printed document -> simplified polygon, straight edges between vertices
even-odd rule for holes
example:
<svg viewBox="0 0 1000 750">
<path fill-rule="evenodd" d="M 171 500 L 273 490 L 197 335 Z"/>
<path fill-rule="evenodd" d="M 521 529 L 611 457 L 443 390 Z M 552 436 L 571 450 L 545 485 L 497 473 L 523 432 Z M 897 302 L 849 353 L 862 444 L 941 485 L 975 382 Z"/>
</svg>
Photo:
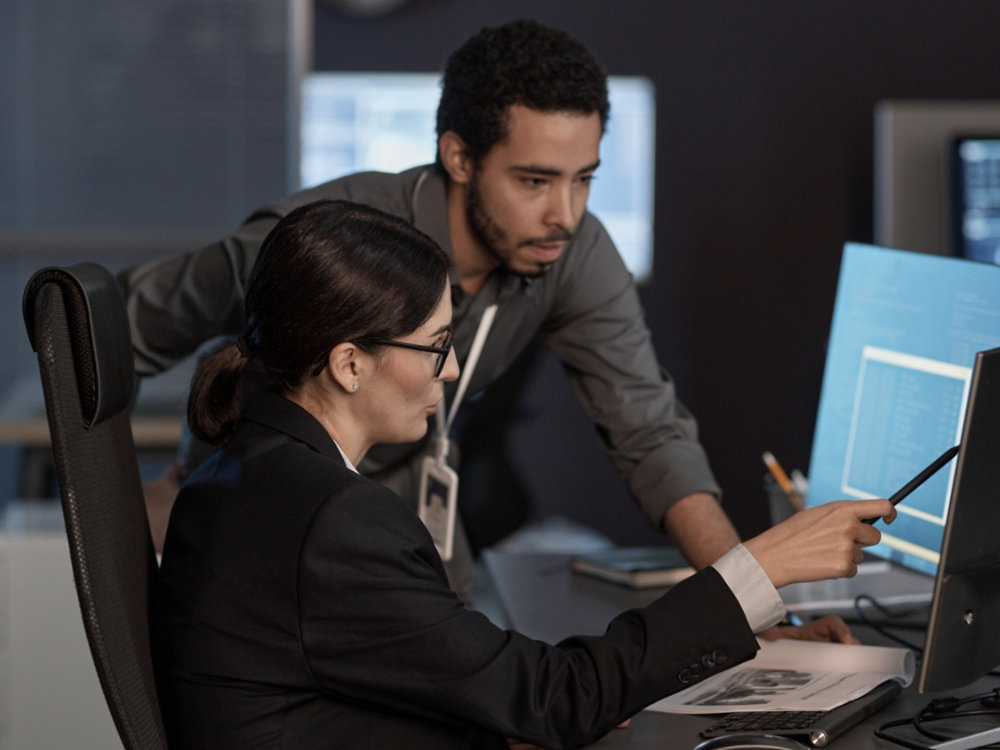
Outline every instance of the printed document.
<svg viewBox="0 0 1000 750">
<path fill-rule="evenodd" d="M 828 710 L 860 697 L 887 679 L 896 679 L 904 686 L 909 685 L 914 675 L 914 654 L 907 649 L 780 639 L 772 642 L 760 641 L 761 648 L 756 657 L 653 704 L 648 709 L 662 712 L 692 714 L 726 713 L 740 711 L 783 710 Z"/>
</svg>

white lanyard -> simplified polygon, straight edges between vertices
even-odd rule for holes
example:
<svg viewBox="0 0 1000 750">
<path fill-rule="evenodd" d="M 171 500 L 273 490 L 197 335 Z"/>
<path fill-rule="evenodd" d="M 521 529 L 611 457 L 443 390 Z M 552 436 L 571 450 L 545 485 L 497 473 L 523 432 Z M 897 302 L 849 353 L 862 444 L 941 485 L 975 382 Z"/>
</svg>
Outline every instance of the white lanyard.
<svg viewBox="0 0 1000 750">
<path fill-rule="evenodd" d="M 435 458 L 443 464 L 448 452 L 448 435 L 468 386 L 496 314 L 498 305 L 494 303 L 484 310 L 469 352 L 465 362 L 451 408 L 445 417 L 445 401 L 443 397 L 436 412 L 436 420 L 438 432 Z"/>
<path fill-rule="evenodd" d="M 449 450 L 448 435 L 476 366 L 486 339 L 495 317 L 498 305 L 494 303 L 484 310 L 468 356 L 462 368 L 462 372 L 451 409 L 445 417 L 445 401 L 443 397 L 436 412 L 436 424 L 438 433 L 435 457 L 440 464 L 444 464 Z M 414 187 L 411 203 L 411 209 L 416 220 L 416 206 L 419 194 L 431 170 L 426 168 L 419 176 Z"/>
</svg>

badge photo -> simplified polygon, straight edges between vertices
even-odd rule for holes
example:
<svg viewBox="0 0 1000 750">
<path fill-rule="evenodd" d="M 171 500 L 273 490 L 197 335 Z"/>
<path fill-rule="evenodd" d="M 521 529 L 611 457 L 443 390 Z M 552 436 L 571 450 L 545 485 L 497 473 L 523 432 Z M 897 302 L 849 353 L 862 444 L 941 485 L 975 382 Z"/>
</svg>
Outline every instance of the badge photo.
<svg viewBox="0 0 1000 750">
<path fill-rule="evenodd" d="M 418 515 L 430 533 L 441 558 L 446 561 L 452 556 L 457 500 L 458 475 L 452 468 L 428 455 L 421 464 Z"/>
</svg>

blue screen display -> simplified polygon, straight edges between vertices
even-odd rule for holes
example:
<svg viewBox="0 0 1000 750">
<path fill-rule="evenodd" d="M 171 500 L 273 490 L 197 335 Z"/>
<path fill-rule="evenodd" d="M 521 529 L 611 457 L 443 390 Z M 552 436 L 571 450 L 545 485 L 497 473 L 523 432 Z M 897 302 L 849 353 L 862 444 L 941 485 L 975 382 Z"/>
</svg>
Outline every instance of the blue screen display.
<svg viewBox="0 0 1000 750">
<path fill-rule="evenodd" d="M 809 506 L 841 498 L 858 499 L 889 496 L 951 446 L 959 443 L 975 353 L 1000 345 L 1000 266 L 960 259 L 848 243 L 842 260 L 809 471 Z M 883 542 L 867 551 L 931 575 L 936 572 L 954 468 L 952 462 L 897 505 L 899 516 L 891 526 L 881 526 Z"/>
</svg>

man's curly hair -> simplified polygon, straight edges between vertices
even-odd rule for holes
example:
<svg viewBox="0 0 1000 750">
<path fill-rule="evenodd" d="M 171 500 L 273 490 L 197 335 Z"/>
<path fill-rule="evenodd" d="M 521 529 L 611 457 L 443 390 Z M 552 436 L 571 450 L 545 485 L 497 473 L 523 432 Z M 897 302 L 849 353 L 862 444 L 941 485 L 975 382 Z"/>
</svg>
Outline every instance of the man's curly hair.
<svg viewBox="0 0 1000 750">
<path fill-rule="evenodd" d="M 507 136 L 509 108 L 516 103 L 541 112 L 599 113 L 603 133 L 610 112 L 606 73 L 583 45 L 565 33 L 528 20 L 517 20 L 498 27 L 484 28 L 455 51 L 447 61 L 442 82 L 442 92 L 437 113 L 437 135 L 453 130 L 463 139 L 473 159 L 478 163 L 492 147 Z"/>
</svg>

